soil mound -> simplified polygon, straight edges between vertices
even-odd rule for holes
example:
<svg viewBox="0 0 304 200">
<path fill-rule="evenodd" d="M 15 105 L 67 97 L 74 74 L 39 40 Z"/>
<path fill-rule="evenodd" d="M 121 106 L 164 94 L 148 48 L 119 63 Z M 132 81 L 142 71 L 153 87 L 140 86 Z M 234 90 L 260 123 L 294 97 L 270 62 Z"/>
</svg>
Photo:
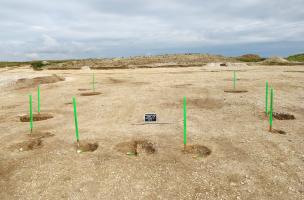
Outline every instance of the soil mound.
<svg viewBox="0 0 304 200">
<path fill-rule="evenodd" d="M 50 114 L 44 113 L 45 114 L 38 113 L 40 114 L 33 114 L 33 121 L 41 121 L 53 118 L 54 117 Z M 30 115 L 23 115 L 25 116 L 21 116 L 20 119 L 21 122 L 29 122 L 30 120 Z"/>
<path fill-rule="evenodd" d="M 133 155 L 138 156 L 142 154 L 153 154 L 156 152 L 156 148 L 154 147 L 153 143 L 147 140 L 131 140 L 133 141 L 118 143 L 120 144 L 116 145 L 116 149 L 120 152 L 124 153 L 128 155 Z"/>
</svg>

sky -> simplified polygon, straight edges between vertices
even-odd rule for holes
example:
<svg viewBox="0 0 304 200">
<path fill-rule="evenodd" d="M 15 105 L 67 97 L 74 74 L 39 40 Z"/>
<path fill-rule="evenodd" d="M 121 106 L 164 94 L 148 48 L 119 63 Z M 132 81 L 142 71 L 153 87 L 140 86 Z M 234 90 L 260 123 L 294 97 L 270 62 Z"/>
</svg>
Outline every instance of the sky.
<svg viewBox="0 0 304 200">
<path fill-rule="evenodd" d="M 45 60 L 50 59 L 71 59 L 117 57 L 141 55 L 171 54 L 176 53 L 200 53 L 219 54 L 229 56 L 235 56 L 250 53 L 255 53 L 264 56 L 284 56 L 304 52 L 304 0 L 177 0 L 0 0 L 0 60 L 5 61 Z"/>
</svg>

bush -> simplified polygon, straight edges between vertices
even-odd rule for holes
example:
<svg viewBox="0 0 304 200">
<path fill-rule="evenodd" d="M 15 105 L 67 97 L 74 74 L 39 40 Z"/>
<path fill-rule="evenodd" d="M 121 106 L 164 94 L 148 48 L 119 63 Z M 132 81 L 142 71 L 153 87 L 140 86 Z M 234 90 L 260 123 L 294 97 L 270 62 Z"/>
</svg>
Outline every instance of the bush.
<svg viewBox="0 0 304 200">
<path fill-rule="evenodd" d="M 295 55 L 290 56 L 286 59 L 289 61 L 302 62 L 304 62 L 304 54 L 297 54 Z"/>
<path fill-rule="evenodd" d="M 42 69 L 44 65 L 42 61 L 36 61 L 31 63 L 31 67 L 35 70 L 42 70 Z"/>
<path fill-rule="evenodd" d="M 258 55 L 256 54 L 245 54 L 247 55 L 243 55 L 239 57 L 238 56 L 238 60 L 242 61 L 243 62 L 259 62 L 265 60 Z"/>
</svg>

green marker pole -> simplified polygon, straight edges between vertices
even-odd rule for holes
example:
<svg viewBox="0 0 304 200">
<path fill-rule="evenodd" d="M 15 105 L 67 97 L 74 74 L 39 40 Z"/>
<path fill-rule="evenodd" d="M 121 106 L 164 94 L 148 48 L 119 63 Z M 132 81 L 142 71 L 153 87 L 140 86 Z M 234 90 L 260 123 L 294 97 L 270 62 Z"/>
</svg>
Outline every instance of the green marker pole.
<svg viewBox="0 0 304 200">
<path fill-rule="evenodd" d="M 265 102 L 265 114 L 268 115 L 268 81 L 266 81 L 266 89 Z"/>
<path fill-rule="evenodd" d="M 30 131 L 32 134 L 33 126 L 33 120 L 32 105 L 32 95 L 29 95 L 29 100 L 30 114 Z"/>
<path fill-rule="evenodd" d="M 187 123 L 186 116 L 187 118 L 186 111 L 186 97 L 184 97 L 183 101 L 183 105 L 184 119 L 184 139 L 183 137 L 184 141 L 184 149 L 186 148 L 187 140 Z"/>
<path fill-rule="evenodd" d="M 77 144 L 79 147 L 79 139 L 78 124 L 77 114 L 76 105 L 76 101 L 75 97 L 73 97 L 73 101 L 74 113 L 75 126 L 76 134 Z"/>
<path fill-rule="evenodd" d="M 269 132 L 273 131 L 272 130 L 273 122 L 273 88 L 271 88 L 270 99 L 270 108 L 269 123 Z"/>
<path fill-rule="evenodd" d="M 40 84 L 38 87 L 38 113 L 40 113 Z"/>
<path fill-rule="evenodd" d="M 234 71 L 233 83 L 233 87 L 235 90 L 236 86 L 236 72 Z"/>
</svg>

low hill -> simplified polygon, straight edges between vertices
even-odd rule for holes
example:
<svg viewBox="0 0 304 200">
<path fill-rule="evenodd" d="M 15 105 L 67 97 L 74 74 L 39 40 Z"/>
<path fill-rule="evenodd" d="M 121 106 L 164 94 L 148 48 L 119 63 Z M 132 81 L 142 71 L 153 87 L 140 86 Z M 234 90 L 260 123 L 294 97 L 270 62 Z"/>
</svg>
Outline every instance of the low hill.
<svg viewBox="0 0 304 200">
<path fill-rule="evenodd" d="M 289 63 L 289 61 L 281 57 L 273 56 L 275 57 L 272 57 L 268 58 L 261 62 L 262 64 L 269 65 L 288 65 Z"/>
<path fill-rule="evenodd" d="M 243 55 L 237 58 L 239 61 L 246 62 L 259 62 L 265 60 L 258 55 L 256 54 L 246 54 L 244 55 Z"/>
</svg>

